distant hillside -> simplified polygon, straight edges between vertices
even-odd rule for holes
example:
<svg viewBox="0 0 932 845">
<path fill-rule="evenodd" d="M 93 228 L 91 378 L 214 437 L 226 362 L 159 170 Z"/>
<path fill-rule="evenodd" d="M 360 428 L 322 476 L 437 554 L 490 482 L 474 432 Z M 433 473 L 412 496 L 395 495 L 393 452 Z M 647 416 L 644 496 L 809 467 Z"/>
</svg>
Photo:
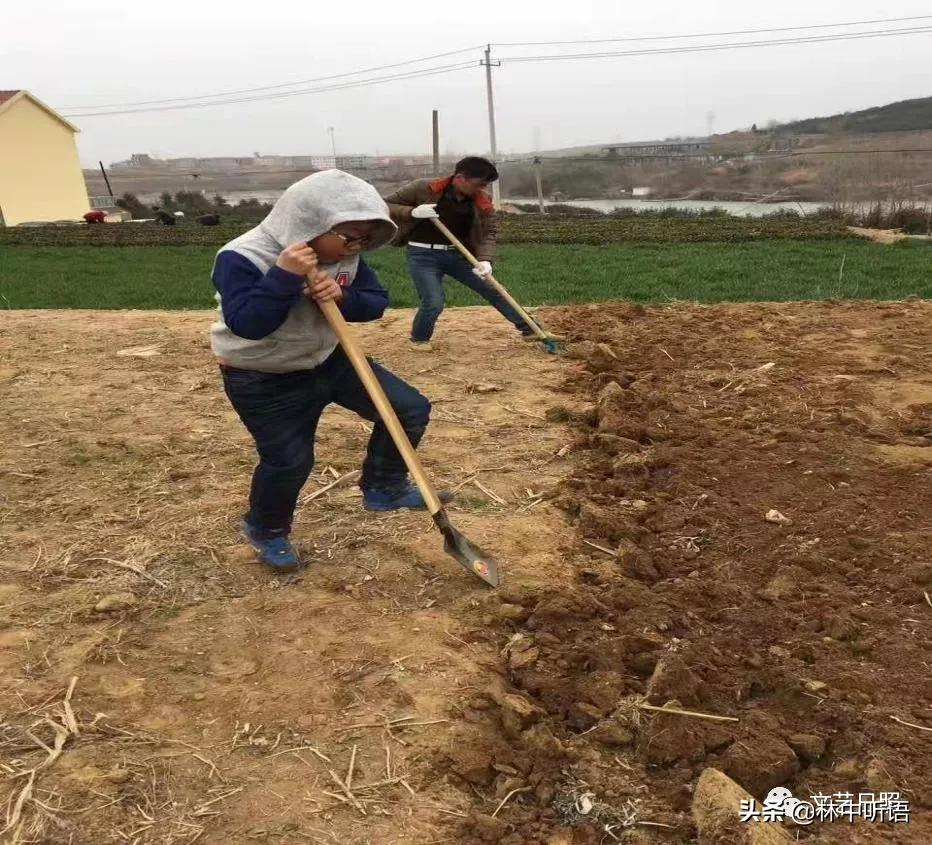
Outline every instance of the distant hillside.
<svg viewBox="0 0 932 845">
<path fill-rule="evenodd" d="M 872 133 L 932 129 L 932 96 L 898 102 L 883 106 L 824 117 L 813 118 L 796 121 L 781 125 L 779 129 L 801 134 L 836 133 Z"/>
</svg>

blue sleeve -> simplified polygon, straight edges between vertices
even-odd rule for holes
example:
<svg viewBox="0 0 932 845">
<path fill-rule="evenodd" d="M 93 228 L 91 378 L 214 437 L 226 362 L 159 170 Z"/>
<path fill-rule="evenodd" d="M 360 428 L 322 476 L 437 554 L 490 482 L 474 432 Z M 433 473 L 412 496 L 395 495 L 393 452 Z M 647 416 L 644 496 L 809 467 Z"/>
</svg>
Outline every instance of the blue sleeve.
<svg viewBox="0 0 932 845">
<path fill-rule="evenodd" d="M 220 252 L 211 278 L 221 297 L 221 306 L 224 322 L 234 334 L 247 339 L 258 340 L 272 333 L 282 325 L 291 309 L 301 299 L 305 278 L 288 272 L 274 265 L 265 275 L 244 256 L 232 251 Z"/>
<path fill-rule="evenodd" d="M 376 273 L 360 258 L 354 280 L 351 284 L 343 289 L 343 298 L 339 307 L 345 319 L 349 322 L 364 322 L 378 319 L 382 316 L 388 305 L 388 292 L 381 284 Z"/>
</svg>

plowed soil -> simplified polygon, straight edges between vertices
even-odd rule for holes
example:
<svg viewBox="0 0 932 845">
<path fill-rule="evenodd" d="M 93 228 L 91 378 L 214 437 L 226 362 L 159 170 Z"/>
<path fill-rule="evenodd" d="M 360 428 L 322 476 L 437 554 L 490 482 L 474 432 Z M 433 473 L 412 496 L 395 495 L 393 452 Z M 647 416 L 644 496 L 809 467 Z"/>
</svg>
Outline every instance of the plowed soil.
<svg viewBox="0 0 932 845">
<path fill-rule="evenodd" d="M 206 342 L 207 313 L 6 312 L 0 321 L 0 533 L 0 753 L 11 842 L 100 843 L 480 843 L 568 845 L 696 842 L 691 793 L 703 768 L 720 768 L 760 800 L 778 784 L 804 799 L 818 793 L 900 792 L 911 804 L 910 824 L 838 822 L 786 829 L 808 843 L 931 842 L 932 677 L 929 670 L 932 610 L 932 305 L 908 303 L 645 307 L 621 305 L 543 310 L 540 316 L 569 338 L 570 357 L 555 359 L 520 341 L 486 308 L 445 314 L 438 353 L 422 356 L 407 349 L 408 312 L 361 329 L 366 347 L 434 400 L 433 423 L 421 450 L 439 486 L 460 489 L 450 516 L 461 530 L 501 559 L 507 582 L 493 593 L 449 561 L 424 515 L 365 515 L 351 479 L 323 490 L 359 465 L 366 427 L 345 411 L 329 412 L 321 427 L 317 466 L 296 525 L 296 541 L 313 563 L 298 577 L 282 580 L 266 573 L 237 540 L 236 528 L 253 459 L 249 439 L 224 400 Z M 694 715 L 657 714 L 665 705 Z"/>
</svg>

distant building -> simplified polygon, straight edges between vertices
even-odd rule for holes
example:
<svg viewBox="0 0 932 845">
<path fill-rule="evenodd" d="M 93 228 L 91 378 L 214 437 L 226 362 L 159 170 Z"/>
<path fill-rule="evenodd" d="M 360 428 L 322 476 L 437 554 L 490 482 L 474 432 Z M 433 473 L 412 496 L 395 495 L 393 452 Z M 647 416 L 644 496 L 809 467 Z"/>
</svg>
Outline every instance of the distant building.
<svg viewBox="0 0 932 845">
<path fill-rule="evenodd" d="M 659 141 L 616 144 L 602 147 L 602 151 L 609 157 L 636 159 L 658 159 L 694 157 L 712 159 L 717 157 L 712 154 L 713 140 L 700 138 L 698 139 L 683 139 L 668 141 Z"/>
<path fill-rule="evenodd" d="M 74 135 L 80 130 L 26 90 L 0 90 L 0 225 L 14 225 L 25 222 L 50 222 L 62 220 L 80 220 L 90 207 Z"/>
<path fill-rule="evenodd" d="M 370 166 L 370 161 L 369 157 L 352 155 L 354 156 L 337 156 L 335 159 L 335 165 L 337 169 L 347 171 L 355 169 L 365 169 Z"/>
</svg>

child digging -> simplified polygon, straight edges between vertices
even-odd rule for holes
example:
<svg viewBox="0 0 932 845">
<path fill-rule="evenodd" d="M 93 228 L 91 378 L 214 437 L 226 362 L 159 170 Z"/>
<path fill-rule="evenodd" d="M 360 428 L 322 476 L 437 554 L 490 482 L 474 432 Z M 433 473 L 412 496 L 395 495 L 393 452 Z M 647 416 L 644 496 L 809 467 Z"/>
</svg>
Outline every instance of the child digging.
<svg viewBox="0 0 932 845">
<path fill-rule="evenodd" d="M 255 442 L 259 460 L 252 477 L 249 506 L 242 525 L 243 533 L 266 565 L 277 571 L 295 571 L 302 563 L 289 537 L 298 496 L 314 465 L 314 438 L 320 415 L 333 402 L 374 423 L 360 481 L 366 510 L 425 509 L 423 496 L 408 480 L 406 467 L 387 430 L 316 302 L 335 301 L 347 322 L 364 322 L 379 319 L 388 305 L 388 294 L 359 253 L 386 245 L 396 233 L 385 204 L 372 185 L 336 169 L 310 175 L 288 188 L 266 218 L 255 228 L 225 245 L 218 253 L 211 277 L 218 292 L 219 319 L 211 328 L 211 346 L 219 361 L 226 395 Z M 428 424 L 430 404 L 423 395 L 374 361 L 372 366 L 413 445 L 417 446 Z"/>
</svg>

